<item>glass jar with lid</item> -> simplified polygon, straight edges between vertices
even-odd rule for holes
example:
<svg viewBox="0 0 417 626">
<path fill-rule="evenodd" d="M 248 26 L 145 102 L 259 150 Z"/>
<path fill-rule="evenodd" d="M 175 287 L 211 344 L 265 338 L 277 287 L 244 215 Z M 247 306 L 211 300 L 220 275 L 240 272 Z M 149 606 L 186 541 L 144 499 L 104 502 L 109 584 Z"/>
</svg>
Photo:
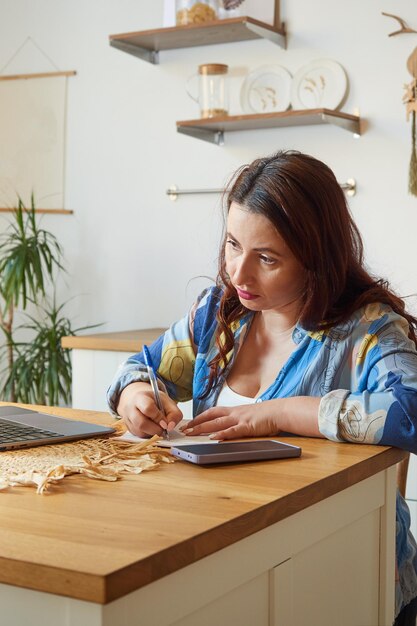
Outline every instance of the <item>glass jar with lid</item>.
<svg viewBox="0 0 417 626">
<path fill-rule="evenodd" d="M 178 25 L 201 24 L 218 19 L 218 9 L 219 7 L 218 0 L 203 0 L 199 1 L 191 0 L 176 0 L 176 24 Z"/>
<path fill-rule="evenodd" d="M 212 63 L 198 66 L 198 74 L 192 76 L 188 79 L 186 88 L 189 96 L 199 104 L 201 117 L 206 118 L 227 116 L 228 112 L 228 87 L 227 80 L 228 66 L 224 64 Z M 198 91 L 196 95 L 190 90 L 192 86 L 192 81 L 198 77 Z"/>
</svg>

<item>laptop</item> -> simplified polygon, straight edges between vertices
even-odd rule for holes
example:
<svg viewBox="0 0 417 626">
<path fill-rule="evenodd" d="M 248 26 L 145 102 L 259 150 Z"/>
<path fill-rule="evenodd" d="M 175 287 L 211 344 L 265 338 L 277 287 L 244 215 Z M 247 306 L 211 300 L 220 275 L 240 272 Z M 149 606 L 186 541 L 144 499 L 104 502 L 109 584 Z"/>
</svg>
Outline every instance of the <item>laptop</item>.
<svg viewBox="0 0 417 626">
<path fill-rule="evenodd" d="M 70 441 L 74 440 L 108 435 L 116 431 L 113 428 L 64 418 L 14 406 L 0 406 L 0 451 L 10 450 Z"/>
</svg>

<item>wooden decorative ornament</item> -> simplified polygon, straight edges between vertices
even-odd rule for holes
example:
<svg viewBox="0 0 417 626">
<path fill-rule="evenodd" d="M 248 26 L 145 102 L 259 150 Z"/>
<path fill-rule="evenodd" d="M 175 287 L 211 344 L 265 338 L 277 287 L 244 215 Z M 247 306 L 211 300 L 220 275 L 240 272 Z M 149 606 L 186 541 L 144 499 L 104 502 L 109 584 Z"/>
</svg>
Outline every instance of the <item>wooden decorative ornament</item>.
<svg viewBox="0 0 417 626">
<path fill-rule="evenodd" d="M 403 100 L 406 106 L 406 111 L 407 121 L 408 121 L 411 113 L 412 123 L 412 149 L 409 170 L 409 192 L 417 197 L 417 163 L 416 140 L 416 124 L 417 102 L 417 48 L 415 48 L 407 61 L 407 69 L 413 78 L 412 81 L 404 86 L 405 90 L 405 94 Z"/>
<path fill-rule="evenodd" d="M 399 22 L 400 28 L 399 30 L 393 32 L 388 35 L 390 37 L 401 34 L 408 33 L 417 33 L 417 31 L 409 27 L 404 20 L 400 17 L 393 14 L 385 13 L 387 12 L 382 12 L 382 15 L 393 18 Z"/>
</svg>

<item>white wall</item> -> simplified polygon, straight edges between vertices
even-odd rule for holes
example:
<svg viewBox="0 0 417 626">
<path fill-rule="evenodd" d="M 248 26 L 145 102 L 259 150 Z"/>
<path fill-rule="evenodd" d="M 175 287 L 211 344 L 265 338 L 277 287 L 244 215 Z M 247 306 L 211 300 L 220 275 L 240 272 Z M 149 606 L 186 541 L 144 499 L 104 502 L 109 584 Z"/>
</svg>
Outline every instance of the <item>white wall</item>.
<svg viewBox="0 0 417 626">
<path fill-rule="evenodd" d="M 416 265 L 417 198 L 407 195 L 407 177 L 412 135 L 401 100 L 403 83 L 410 81 L 405 60 L 417 44 L 417 35 L 387 36 L 397 25 L 380 11 L 395 12 L 417 29 L 417 7 L 412 0 L 352 0 L 348 3 L 331 0 L 282 0 L 282 11 L 289 33 L 288 48 L 284 51 L 266 40 L 164 52 L 156 67 L 109 47 L 107 35 L 162 26 L 163 0 L 0 0 L 0 68 L 30 35 L 62 70 L 76 69 L 77 76 L 69 79 L 66 175 L 66 207 L 74 210 L 74 216 L 46 216 L 42 222 L 62 240 L 70 272 L 65 284 L 60 286 L 61 297 L 80 296 L 68 306 L 77 324 L 104 322 L 103 331 L 165 325 L 182 314 L 191 299 L 208 281 L 192 277 L 215 274 L 218 238 L 221 226 L 219 199 L 215 196 L 191 196 L 172 203 L 164 193 L 172 182 L 183 188 L 221 186 L 238 165 L 280 148 L 294 148 L 313 154 L 330 164 L 341 182 L 352 176 L 358 180 L 358 194 L 350 203 L 364 236 L 369 262 L 375 270 L 388 276 L 403 295 L 417 290 Z M 175 133 L 175 120 L 198 118 L 197 105 L 185 94 L 184 83 L 201 62 L 226 62 L 233 68 L 231 113 L 239 113 L 239 92 L 245 73 L 265 64 L 282 64 L 293 72 L 315 58 L 331 58 L 343 64 L 350 79 L 350 91 L 344 110 L 351 113 L 358 107 L 368 127 L 360 140 L 333 125 L 231 133 L 222 148 Z M 54 69 L 29 42 L 3 73 L 27 72 Z M 272 0 L 258 0 L 266 12 Z"/>
</svg>

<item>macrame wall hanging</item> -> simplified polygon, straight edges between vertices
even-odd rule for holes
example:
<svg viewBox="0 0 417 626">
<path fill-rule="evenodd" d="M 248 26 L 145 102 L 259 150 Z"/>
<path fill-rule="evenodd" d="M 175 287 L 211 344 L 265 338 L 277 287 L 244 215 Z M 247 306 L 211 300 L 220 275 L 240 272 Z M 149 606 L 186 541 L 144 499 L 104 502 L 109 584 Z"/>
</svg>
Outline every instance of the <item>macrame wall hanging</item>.
<svg viewBox="0 0 417 626">
<path fill-rule="evenodd" d="M 13 210 L 20 197 L 27 208 L 31 205 L 31 198 L 33 193 L 38 212 L 53 213 L 73 213 L 64 208 L 66 135 L 67 85 L 68 78 L 75 75 L 75 71 L 61 71 L 54 62 L 31 37 L 28 37 L 0 70 L 0 212 Z M 31 67 L 40 62 L 42 70 L 35 72 L 18 71 L 10 72 L 9 67 L 12 63 L 22 68 L 22 61 Z"/>
<path fill-rule="evenodd" d="M 411 117 L 412 133 L 412 149 L 409 170 L 409 192 L 417 197 L 417 164 L 416 141 L 416 123 L 417 101 L 417 49 L 416 47 L 407 60 L 407 68 L 412 77 L 413 77 L 410 83 L 405 85 L 405 94 L 403 100 L 406 105 L 406 110 L 407 122 Z"/>
<path fill-rule="evenodd" d="M 416 137 L 417 133 L 416 128 L 417 96 L 417 49 L 416 47 L 407 60 L 407 69 L 413 78 L 410 83 L 404 85 L 405 93 L 403 99 L 406 109 L 406 115 L 407 123 L 411 119 L 411 155 L 409 169 L 409 182 L 408 189 L 411 194 L 417 197 L 417 164 Z M 393 18 L 399 22 L 400 28 L 388 35 L 393 36 L 406 33 L 417 33 L 417 31 L 409 27 L 403 19 L 395 15 L 382 12 L 382 15 Z"/>
</svg>

